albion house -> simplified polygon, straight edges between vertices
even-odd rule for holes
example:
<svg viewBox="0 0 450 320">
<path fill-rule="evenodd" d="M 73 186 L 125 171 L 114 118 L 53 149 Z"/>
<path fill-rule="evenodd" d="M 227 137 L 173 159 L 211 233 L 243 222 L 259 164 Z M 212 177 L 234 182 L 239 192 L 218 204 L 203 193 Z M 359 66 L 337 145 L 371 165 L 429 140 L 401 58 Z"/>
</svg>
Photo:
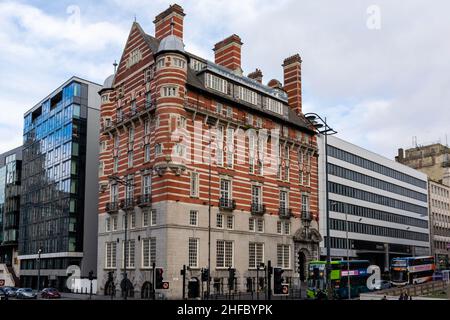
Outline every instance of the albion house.
<svg viewBox="0 0 450 320">
<path fill-rule="evenodd" d="M 318 191 L 317 146 L 315 133 L 303 117 L 301 97 L 301 57 L 297 54 L 285 59 L 282 65 L 284 72 L 283 83 L 274 79 L 263 85 L 263 72 L 259 69 L 245 76 L 241 67 L 241 39 L 235 34 L 214 45 L 215 62 L 211 62 L 185 51 L 183 40 L 183 8 L 174 4 L 155 18 L 155 36 L 147 35 L 138 23 L 133 24 L 116 72 L 106 79 L 101 91 L 101 125 L 100 136 L 99 193 L 98 290 L 107 294 L 113 284 L 119 290 L 124 289 L 123 276 L 124 266 L 131 286 L 129 294 L 149 296 L 153 281 L 153 265 L 164 270 L 163 278 L 171 284 L 169 290 L 157 290 L 171 298 L 180 298 L 182 290 L 181 268 L 188 266 L 187 280 L 201 280 L 201 269 L 210 266 L 211 293 L 228 292 L 228 267 L 235 268 L 234 290 L 245 291 L 265 286 L 263 272 L 259 271 L 260 281 L 257 281 L 257 267 L 270 260 L 273 266 L 283 268 L 285 280 L 295 286 L 304 274 L 307 261 L 318 258 L 321 238 L 318 232 Z"/>
</svg>

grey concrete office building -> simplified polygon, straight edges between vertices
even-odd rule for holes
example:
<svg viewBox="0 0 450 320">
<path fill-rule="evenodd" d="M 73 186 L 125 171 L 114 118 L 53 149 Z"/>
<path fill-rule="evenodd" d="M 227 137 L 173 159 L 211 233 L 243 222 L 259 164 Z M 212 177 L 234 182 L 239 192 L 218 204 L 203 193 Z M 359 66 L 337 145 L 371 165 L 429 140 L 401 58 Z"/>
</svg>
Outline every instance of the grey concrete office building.
<svg viewBox="0 0 450 320">
<path fill-rule="evenodd" d="M 38 274 L 40 271 L 40 288 L 48 286 L 65 289 L 68 276 L 67 267 L 72 266 L 70 274 L 74 272 L 81 277 L 87 277 L 90 270 L 96 270 L 97 254 L 98 163 L 99 143 L 98 139 L 100 98 L 97 93 L 102 86 L 76 77 L 72 77 L 24 114 L 24 136 L 22 174 L 22 190 L 19 241 L 20 277 L 22 286 L 38 288 Z"/>
<path fill-rule="evenodd" d="M 388 270 L 392 258 L 399 256 L 417 256 L 430 255 L 428 206 L 427 175 L 333 136 L 328 138 L 327 156 L 331 254 L 332 258 L 339 259 L 353 258 L 366 259 L 379 266 L 382 272 Z M 321 256 L 326 257 L 326 216 L 325 157 L 319 157 L 320 230 L 325 239 L 321 243 Z M 320 154 L 324 156 L 325 146 L 324 139 L 320 139 L 319 147 Z"/>
</svg>

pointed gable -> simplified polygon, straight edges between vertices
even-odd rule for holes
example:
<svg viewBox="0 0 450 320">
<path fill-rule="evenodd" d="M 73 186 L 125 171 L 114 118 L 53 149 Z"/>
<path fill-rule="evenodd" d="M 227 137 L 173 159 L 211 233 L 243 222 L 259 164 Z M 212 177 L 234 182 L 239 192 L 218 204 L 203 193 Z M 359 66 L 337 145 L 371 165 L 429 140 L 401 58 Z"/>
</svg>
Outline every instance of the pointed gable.
<svg viewBox="0 0 450 320">
<path fill-rule="evenodd" d="M 153 61 L 153 54 L 157 51 L 158 45 L 158 41 L 154 38 L 146 34 L 138 23 L 134 22 L 132 26 L 119 62 L 114 82 L 114 86 L 118 84 L 123 80 L 141 68 L 152 63 Z"/>
</svg>

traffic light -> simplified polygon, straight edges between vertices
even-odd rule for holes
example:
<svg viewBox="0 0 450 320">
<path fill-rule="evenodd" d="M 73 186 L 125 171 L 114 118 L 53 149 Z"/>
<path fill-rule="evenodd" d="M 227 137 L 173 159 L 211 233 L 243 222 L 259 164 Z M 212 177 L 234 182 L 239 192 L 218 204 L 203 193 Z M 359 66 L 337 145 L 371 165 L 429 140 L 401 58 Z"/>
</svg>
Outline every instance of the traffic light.
<svg viewBox="0 0 450 320">
<path fill-rule="evenodd" d="M 207 268 L 203 269 L 202 268 L 201 281 L 203 282 L 207 282 L 209 278 L 210 274 L 209 276 L 209 269 Z"/>
<path fill-rule="evenodd" d="M 284 271 L 280 268 L 274 268 L 274 294 L 283 294 L 282 290 L 282 286 L 283 280 L 282 275 Z"/>
<path fill-rule="evenodd" d="M 228 282 L 230 290 L 233 290 L 234 286 L 235 273 L 235 269 L 230 267 L 228 269 L 229 273 L 229 277 Z"/>
<path fill-rule="evenodd" d="M 94 275 L 93 277 L 94 272 L 91 270 L 89 273 L 88 278 L 90 281 L 94 280 Z"/>
<path fill-rule="evenodd" d="M 162 289 L 163 287 L 163 269 L 161 268 L 156 268 L 155 271 L 156 275 L 155 276 L 155 283 L 156 281 L 155 288 L 158 289 Z"/>
</svg>

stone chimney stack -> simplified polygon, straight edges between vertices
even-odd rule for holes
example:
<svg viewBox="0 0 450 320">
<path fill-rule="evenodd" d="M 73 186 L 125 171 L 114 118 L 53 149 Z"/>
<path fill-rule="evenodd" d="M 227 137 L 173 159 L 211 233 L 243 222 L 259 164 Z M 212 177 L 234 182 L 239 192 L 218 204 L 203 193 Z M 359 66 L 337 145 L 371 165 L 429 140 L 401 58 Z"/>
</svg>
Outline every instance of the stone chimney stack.
<svg viewBox="0 0 450 320">
<path fill-rule="evenodd" d="M 250 73 L 249 75 L 248 73 L 248 77 L 257 81 L 260 83 L 262 83 L 262 81 L 263 75 L 261 70 L 260 69 L 256 69 L 255 71 Z"/>
<path fill-rule="evenodd" d="M 240 37 L 234 34 L 229 37 L 217 43 L 214 48 L 215 58 L 215 63 L 231 70 L 238 74 L 242 75 L 241 60 L 241 48 L 242 44 Z"/>
<path fill-rule="evenodd" d="M 167 36 L 172 34 L 182 39 L 183 39 L 183 22 L 185 14 L 183 9 L 179 4 L 174 4 L 164 11 L 155 17 L 154 23 L 155 25 L 155 36 L 159 41 Z"/>
<path fill-rule="evenodd" d="M 298 114 L 302 114 L 302 106 L 301 83 L 301 65 L 302 61 L 299 53 L 285 59 L 283 64 L 284 78 L 284 89 L 288 96 L 288 102 L 290 107 Z"/>
</svg>

